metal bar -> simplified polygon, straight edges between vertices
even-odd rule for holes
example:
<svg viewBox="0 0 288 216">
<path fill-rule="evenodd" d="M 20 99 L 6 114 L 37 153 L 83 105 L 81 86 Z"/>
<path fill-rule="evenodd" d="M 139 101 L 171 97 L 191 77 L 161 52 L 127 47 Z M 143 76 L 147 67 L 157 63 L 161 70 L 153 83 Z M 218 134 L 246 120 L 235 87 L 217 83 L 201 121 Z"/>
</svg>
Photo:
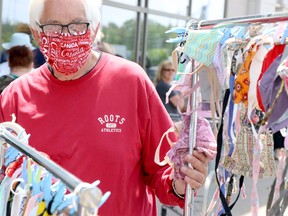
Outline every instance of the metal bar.
<svg viewBox="0 0 288 216">
<path fill-rule="evenodd" d="M 187 7 L 187 11 L 186 15 L 189 17 L 192 17 L 192 0 L 189 0 L 188 6 Z"/>
<path fill-rule="evenodd" d="M 224 10 L 223 17 L 226 18 L 227 18 L 228 10 L 228 0 L 224 0 Z"/>
<path fill-rule="evenodd" d="M 3 17 L 2 19 L 3 15 L 3 0 L 0 0 L 0 24 L 1 22 L 0 29 L 0 42 L 2 43 L 3 29 L 2 30 L 3 22 Z"/>
<path fill-rule="evenodd" d="M 230 23 L 228 22 L 237 23 L 262 23 L 277 22 L 284 21 L 288 20 L 288 12 L 278 12 L 274 13 L 267 14 L 251 15 L 238 17 L 228 18 L 213 20 L 206 20 L 200 21 L 200 27 L 205 27 L 207 28 L 212 27 L 220 23 L 226 23 L 224 22 Z M 191 22 L 194 20 L 191 20 L 190 23 L 190 27 L 198 27 L 199 22 Z"/>
<path fill-rule="evenodd" d="M 52 174 L 63 182 L 70 191 L 73 191 L 82 181 L 76 177 L 51 160 L 42 155 L 36 150 L 31 147 L 20 142 L 16 137 L 6 130 L 0 128 L 0 138 L 1 138 L 10 145 L 17 149 L 18 150 L 25 155 L 33 159 L 36 163 L 45 168 Z"/>
<path fill-rule="evenodd" d="M 140 54 L 140 47 L 141 31 L 141 14 L 138 10 L 136 13 L 136 29 L 135 34 L 136 32 L 135 39 L 135 47 L 134 51 L 135 49 L 134 58 L 135 62 L 139 63 L 141 65 L 139 56 Z M 140 8 L 141 4 L 141 0 L 138 0 L 138 5 Z"/>
<path fill-rule="evenodd" d="M 146 55 L 147 51 L 147 46 L 148 30 L 148 15 L 149 14 L 145 13 L 142 15 L 144 16 L 143 19 L 143 33 L 141 34 L 143 38 L 142 39 L 142 44 L 141 48 L 142 53 L 141 58 L 141 64 L 140 64 L 145 70 L 146 71 L 148 72 L 146 67 L 147 63 Z M 149 1 L 147 0 L 145 0 L 145 8 L 148 8 L 148 5 Z"/>
<path fill-rule="evenodd" d="M 191 98 L 191 110 L 193 111 L 191 115 L 190 123 L 189 140 L 189 154 L 192 154 L 196 141 L 197 118 L 197 113 L 196 109 L 198 104 L 198 91 L 197 89 L 192 93 Z M 192 187 L 191 189 L 191 186 L 187 184 L 186 188 L 185 199 L 185 204 L 184 215 L 187 216 L 191 216 L 193 215 L 194 207 L 194 191 Z M 198 78 L 198 74 L 196 73 L 195 73 L 192 78 L 192 86 L 194 86 L 197 82 Z M 193 61 L 192 64 L 191 69 L 195 68 L 194 67 Z"/>
</svg>

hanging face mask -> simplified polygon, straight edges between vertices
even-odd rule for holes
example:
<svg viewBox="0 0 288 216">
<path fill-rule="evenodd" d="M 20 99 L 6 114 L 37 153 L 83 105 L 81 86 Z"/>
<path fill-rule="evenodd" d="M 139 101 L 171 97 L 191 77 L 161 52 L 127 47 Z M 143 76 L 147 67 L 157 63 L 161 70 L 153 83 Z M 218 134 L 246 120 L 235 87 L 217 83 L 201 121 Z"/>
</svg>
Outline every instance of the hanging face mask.
<svg viewBox="0 0 288 216">
<path fill-rule="evenodd" d="M 40 33 L 41 41 L 40 48 L 47 62 L 60 73 L 67 76 L 76 73 L 86 62 L 91 51 L 91 44 L 92 44 L 90 36 L 90 31 L 86 31 L 88 32 L 84 35 L 79 36 L 75 36 L 68 34 L 62 34 L 58 37 L 48 37 L 43 34 L 45 33 Z"/>
</svg>

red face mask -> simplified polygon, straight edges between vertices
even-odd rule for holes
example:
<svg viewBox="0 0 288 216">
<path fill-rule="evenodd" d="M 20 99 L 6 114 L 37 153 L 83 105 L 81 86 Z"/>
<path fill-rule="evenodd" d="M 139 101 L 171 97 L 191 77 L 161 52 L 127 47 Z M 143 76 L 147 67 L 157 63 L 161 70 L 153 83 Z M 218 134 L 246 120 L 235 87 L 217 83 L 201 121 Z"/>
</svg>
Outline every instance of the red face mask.
<svg viewBox="0 0 288 216">
<path fill-rule="evenodd" d="M 46 60 L 51 66 L 64 75 L 70 75 L 77 72 L 86 62 L 91 51 L 91 44 L 92 46 L 90 35 L 90 31 L 86 31 L 88 32 L 84 35 L 78 36 L 73 36 L 69 34 L 63 34 L 58 37 L 48 37 L 43 34 L 45 33 L 40 34 L 41 39 L 41 43 L 40 48 Z"/>
</svg>

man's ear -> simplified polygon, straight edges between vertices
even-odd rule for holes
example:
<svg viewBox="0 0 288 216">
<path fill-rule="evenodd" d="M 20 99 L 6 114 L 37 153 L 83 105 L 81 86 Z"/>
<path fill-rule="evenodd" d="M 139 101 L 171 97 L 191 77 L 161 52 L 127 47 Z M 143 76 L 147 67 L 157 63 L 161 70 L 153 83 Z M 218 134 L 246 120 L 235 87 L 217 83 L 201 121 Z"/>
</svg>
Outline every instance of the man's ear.
<svg viewBox="0 0 288 216">
<path fill-rule="evenodd" d="M 99 29 L 100 27 L 100 23 L 98 23 L 95 29 L 93 28 L 92 27 L 92 32 L 91 37 L 92 41 L 98 40 L 95 38 L 97 38 L 99 33 L 100 33 Z"/>
<path fill-rule="evenodd" d="M 38 45 L 41 45 L 41 41 L 39 32 L 37 30 L 30 28 L 33 38 L 34 38 Z"/>
</svg>

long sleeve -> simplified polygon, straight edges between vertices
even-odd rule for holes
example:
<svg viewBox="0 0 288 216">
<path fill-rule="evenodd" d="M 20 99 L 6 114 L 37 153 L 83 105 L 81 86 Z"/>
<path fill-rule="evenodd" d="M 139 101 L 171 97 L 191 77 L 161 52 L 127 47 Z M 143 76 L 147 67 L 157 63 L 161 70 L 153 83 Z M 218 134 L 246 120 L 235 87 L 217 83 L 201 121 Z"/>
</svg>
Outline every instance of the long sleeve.
<svg viewBox="0 0 288 216">
<path fill-rule="evenodd" d="M 144 171 L 146 174 L 145 180 L 151 190 L 155 193 L 158 198 L 163 204 L 172 205 L 178 205 L 183 208 L 184 201 L 176 196 L 175 195 L 172 188 L 172 180 L 171 176 L 172 172 L 172 168 L 167 164 L 165 166 L 161 166 L 157 165 L 154 161 L 154 157 L 156 149 L 159 144 L 161 138 L 166 131 L 172 126 L 172 122 L 165 108 L 154 91 L 153 91 L 149 98 L 149 106 L 146 110 L 150 112 L 145 115 L 151 119 L 146 119 L 147 123 L 147 127 L 144 136 L 143 144 L 144 148 L 143 155 L 144 167 Z M 163 160 L 166 154 L 170 148 L 168 141 L 164 138 L 161 145 L 160 154 L 160 160 Z M 172 141 L 176 141 L 176 135 L 170 132 L 169 137 Z"/>
</svg>

